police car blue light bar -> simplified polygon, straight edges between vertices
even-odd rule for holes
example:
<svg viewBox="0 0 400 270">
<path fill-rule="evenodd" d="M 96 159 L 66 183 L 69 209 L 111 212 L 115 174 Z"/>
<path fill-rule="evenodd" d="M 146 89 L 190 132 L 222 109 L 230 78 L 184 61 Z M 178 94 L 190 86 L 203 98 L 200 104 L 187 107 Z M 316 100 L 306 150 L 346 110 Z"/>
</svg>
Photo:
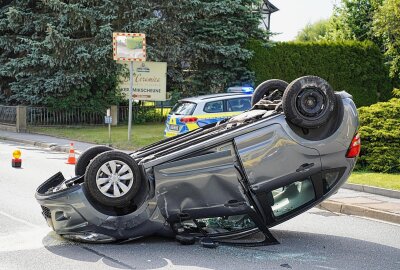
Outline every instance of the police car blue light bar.
<svg viewBox="0 0 400 270">
<path fill-rule="evenodd" d="M 240 93 L 249 94 L 253 94 L 254 90 L 254 88 L 253 87 L 245 86 L 237 86 L 235 87 L 230 87 L 227 89 L 227 93 Z"/>
</svg>

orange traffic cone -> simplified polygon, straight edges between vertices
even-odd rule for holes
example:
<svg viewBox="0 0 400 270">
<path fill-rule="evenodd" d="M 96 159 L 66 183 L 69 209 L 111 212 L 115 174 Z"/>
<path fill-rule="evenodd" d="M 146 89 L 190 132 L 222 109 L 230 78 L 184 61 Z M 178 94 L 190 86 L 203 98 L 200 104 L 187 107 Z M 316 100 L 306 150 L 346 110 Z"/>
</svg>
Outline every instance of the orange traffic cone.
<svg viewBox="0 0 400 270">
<path fill-rule="evenodd" d="M 73 145 L 75 144 L 71 143 L 70 146 L 69 154 L 68 159 L 66 163 L 67 164 L 75 165 L 76 164 L 76 160 L 75 153 Z"/>
</svg>

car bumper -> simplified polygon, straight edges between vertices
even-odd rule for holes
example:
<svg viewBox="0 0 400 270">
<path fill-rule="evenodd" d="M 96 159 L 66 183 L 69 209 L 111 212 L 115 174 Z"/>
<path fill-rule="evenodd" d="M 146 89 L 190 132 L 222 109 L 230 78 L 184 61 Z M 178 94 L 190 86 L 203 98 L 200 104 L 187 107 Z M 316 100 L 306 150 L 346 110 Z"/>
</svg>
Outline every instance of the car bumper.
<svg viewBox="0 0 400 270">
<path fill-rule="evenodd" d="M 169 138 L 174 137 L 180 134 L 180 132 L 166 131 L 165 133 L 164 131 L 164 136 L 165 138 Z"/>
<path fill-rule="evenodd" d="M 157 232 L 162 235 L 168 236 L 172 234 L 170 227 L 165 225 L 165 221 L 156 206 L 156 203 L 150 200 L 146 201 L 140 208 L 133 213 L 127 215 L 121 216 L 101 212 L 90 202 L 85 194 L 84 187 L 80 184 L 55 192 L 48 192 L 48 190 L 60 185 L 65 179 L 61 173 L 57 173 L 42 184 L 37 190 L 35 196 L 42 209 L 42 213 L 48 225 L 58 234 L 70 239 L 88 242 L 112 242 L 118 240 L 123 240 L 148 236 Z"/>
</svg>

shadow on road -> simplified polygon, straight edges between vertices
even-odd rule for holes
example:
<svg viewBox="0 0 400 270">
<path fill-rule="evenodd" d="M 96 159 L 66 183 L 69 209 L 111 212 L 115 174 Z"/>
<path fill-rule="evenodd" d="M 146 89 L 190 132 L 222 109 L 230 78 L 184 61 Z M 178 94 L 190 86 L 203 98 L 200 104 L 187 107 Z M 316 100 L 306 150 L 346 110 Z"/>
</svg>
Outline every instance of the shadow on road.
<svg viewBox="0 0 400 270">
<path fill-rule="evenodd" d="M 274 230 L 273 232 L 281 244 L 273 246 L 251 247 L 239 247 L 221 246 L 216 249 L 206 249 L 197 244 L 190 246 L 183 246 L 170 239 L 153 237 L 118 245 L 114 244 L 83 244 L 73 243 L 74 249 L 65 245 L 45 246 L 47 250 L 53 253 L 73 260 L 93 262 L 101 261 L 108 266 L 123 269 L 163 269 L 167 268 L 184 269 L 191 267 L 191 269 L 242 269 L 250 267 L 254 269 L 282 269 L 286 268 L 301 269 L 347 269 L 400 269 L 400 250 L 392 247 L 361 240 L 336 236 L 299 232 Z M 43 243 L 47 243 L 44 238 Z M 45 237 L 54 237 L 50 235 Z"/>
</svg>

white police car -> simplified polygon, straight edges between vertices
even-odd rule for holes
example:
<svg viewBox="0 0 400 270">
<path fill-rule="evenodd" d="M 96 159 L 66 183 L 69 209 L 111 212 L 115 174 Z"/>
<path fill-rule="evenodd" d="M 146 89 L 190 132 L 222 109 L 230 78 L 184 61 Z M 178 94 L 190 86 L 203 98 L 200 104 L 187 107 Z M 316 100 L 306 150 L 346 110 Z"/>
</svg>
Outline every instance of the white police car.
<svg viewBox="0 0 400 270">
<path fill-rule="evenodd" d="M 251 101 L 253 90 L 251 87 L 233 87 L 228 89 L 227 93 L 207 95 L 182 99 L 173 107 L 166 120 L 166 126 L 164 134 L 165 137 L 171 137 L 188 132 L 208 124 L 214 123 L 224 119 L 232 117 L 241 113 L 251 108 Z"/>
</svg>

